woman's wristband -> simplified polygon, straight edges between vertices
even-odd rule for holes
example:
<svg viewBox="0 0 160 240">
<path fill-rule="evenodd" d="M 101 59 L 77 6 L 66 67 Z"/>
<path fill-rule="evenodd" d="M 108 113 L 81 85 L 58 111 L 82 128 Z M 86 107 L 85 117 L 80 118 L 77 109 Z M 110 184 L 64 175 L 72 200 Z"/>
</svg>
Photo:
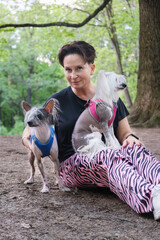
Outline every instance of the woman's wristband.
<svg viewBox="0 0 160 240">
<path fill-rule="evenodd" d="M 135 134 L 132 133 L 128 135 L 127 134 L 126 139 L 130 136 L 131 136 L 137 139 L 138 140 L 139 140 L 139 136 L 138 138 Z"/>
</svg>

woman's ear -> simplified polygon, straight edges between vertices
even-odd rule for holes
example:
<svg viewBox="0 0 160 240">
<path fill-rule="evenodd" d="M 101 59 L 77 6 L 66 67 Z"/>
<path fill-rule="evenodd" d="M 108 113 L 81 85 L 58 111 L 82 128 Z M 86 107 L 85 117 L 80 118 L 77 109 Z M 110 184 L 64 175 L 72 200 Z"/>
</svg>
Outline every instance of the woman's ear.
<svg viewBox="0 0 160 240">
<path fill-rule="evenodd" d="M 90 65 L 91 69 L 91 75 L 93 75 L 95 68 L 95 64 L 92 64 Z"/>
</svg>

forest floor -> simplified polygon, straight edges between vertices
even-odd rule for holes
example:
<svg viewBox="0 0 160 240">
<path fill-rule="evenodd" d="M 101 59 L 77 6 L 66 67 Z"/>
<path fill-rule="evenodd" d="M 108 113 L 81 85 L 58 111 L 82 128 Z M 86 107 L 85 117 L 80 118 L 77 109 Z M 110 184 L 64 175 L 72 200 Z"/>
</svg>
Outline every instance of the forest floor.
<svg viewBox="0 0 160 240">
<path fill-rule="evenodd" d="M 29 176 L 29 165 L 27 151 L 21 143 L 21 136 L 0 136 L 0 240 L 87 240 L 91 239 L 96 240 L 103 240 L 107 239 L 112 240 L 126 240 L 130 239 L 135 240 L 160 240 L 160 222 L 154 221 L 152 213 L 139 215 L 112 193 L 106 189 L 79 190 L 78 193 L 68 192 L 61 192 L 54 184 L 54 177 L 52 173 L 52 164 L 49 158 L 44 159 L 44 164 L 47 174 L 50 186 L 50 194 L 42 194 L 40 190 L 42 186 L 41 177 L 38 170 L 36 173 L 35 183 L 32 185 L 25 185 L 24 182 Z M 148 129 L 136 128 L 134 131 L 157 158 L 160 159 L 160 128 L 156 129 Z"/>
</svg>

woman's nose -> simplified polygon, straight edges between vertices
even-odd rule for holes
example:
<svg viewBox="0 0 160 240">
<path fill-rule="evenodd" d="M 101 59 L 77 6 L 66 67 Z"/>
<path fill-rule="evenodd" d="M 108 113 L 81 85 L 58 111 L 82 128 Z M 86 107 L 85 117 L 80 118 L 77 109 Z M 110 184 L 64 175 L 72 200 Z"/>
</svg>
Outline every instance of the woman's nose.
<svg viewBox="0 0 160 240">
<path fill-rule="evenodd" d="M 71 74 L 71 78 L 74 79 L 78 76 L 77 75 L 75 71 L 74 70 Z"/>
</svg>

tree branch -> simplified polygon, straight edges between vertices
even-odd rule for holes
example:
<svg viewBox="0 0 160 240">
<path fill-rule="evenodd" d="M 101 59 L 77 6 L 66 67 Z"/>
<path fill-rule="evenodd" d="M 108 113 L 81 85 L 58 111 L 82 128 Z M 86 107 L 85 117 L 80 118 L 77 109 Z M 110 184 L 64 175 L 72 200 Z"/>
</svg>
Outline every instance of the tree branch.
<svg viewBox="0 0 160 240">
<path fill-rule="evenodd" d="M 6 24 L 0 25 L 0 29 L 5 28 L 11 27 L 15 28 L 22 27 L 46 27 L 57 26 L 61 26 L 77 28 L 81 27 L 88 23 L 91 19 L 95 17 L 99 12 L 103 10 L 110 0 L 104 0 L 102 4 L 91 14 L 83 21 L 81 23 L 77 23 L 73 24 L 75 23 L 61 22 L 57 22 L 42 24 L 31 23 L 17 24 Z"/>
</svg>

